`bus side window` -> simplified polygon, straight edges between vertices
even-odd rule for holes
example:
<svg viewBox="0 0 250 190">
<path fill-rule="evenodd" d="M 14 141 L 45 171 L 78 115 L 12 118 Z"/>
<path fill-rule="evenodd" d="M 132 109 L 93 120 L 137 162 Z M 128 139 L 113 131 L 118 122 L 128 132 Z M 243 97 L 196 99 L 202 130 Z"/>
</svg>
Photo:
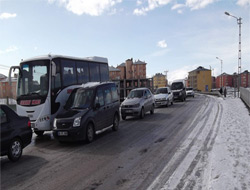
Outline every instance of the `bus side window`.
<svg viewBox="0 0 250 190">
<path fill-rule="evenodd" d="M 99 64 L 97 63 L 91 63 L 89 64 L 90 72 L 90 81 L 93 82 L 99 82 L 100 80 L 100 73 Z"/>
<path fill-rule="evenodd" d="M 109 73 L 108 66 L 105 64 L 100 64 L 100 68 L 101 80 L 102 82 L 107 81 L 109 81 Z"/>
<path fill-rule="evenodd" d="M 75 63 L 76 62 L 69 60 L 65 60 L 63 59 L 61 60 L 63 76 L 62 78 L 63 80 L 63 86 L 65 87 L 73 84 L 77 84 L 76 76 Z"/>
<path fill-rule="evenodd" d="M 89 67 L 87 62 L 79 61 L 76 62 L 77 70 L 77 76 L 78 84 L 86 83 L 89 82 Z"/>
</svg>

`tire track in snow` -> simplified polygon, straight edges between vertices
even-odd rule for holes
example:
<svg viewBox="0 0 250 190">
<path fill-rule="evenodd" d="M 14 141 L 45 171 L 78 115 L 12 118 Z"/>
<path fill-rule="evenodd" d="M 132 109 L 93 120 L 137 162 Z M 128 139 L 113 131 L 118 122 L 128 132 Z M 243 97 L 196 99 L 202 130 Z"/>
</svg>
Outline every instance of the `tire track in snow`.
<svg viewBox="0 0 250 190">
<path fill-rule="evenodd" d="M 180 151 L 177 152 L 165 167 L 159 175 L 148 188 L 148 190 L 155 189 L 160 189 L 162 186 L 162 189 L 172 189 L 170 188 L 169 187 L 169 183 L 171 179 L 172 176 L 176 174 L 176 171 L 186 158 L 191 150 L 196 144 L 197 143 L 198 138 L 206 127 L 206 125 L 205 125 L 208 121 L 213 108 L 215 101 L 211 102 L 212 98 L 207 98 L 206 102 L 205 103 L 191 124 L 186 128 L 189 130 L 193 130 L 193 131 L 189 137 L 188 139 L 183 142 L 183 147 L 180 148 Z M 181 177 L 185 172 L 181 171 Z M 192 164 L 192 160 L 188 162 L 190 163 L 191 162 Z"/>
</svg>

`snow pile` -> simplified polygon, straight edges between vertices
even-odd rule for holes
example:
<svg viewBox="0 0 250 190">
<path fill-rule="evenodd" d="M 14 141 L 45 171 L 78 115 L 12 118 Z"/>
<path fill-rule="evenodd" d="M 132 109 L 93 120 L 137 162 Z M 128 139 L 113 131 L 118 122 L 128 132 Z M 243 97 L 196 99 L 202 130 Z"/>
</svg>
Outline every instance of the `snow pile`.
<svg viewBox="0 0 250 190">
<path fill-rule="evenodd" d="M 206 182 L 207 184 L 205 185 L 206 189 L 250 189 L 250 118 L 249 113 L 246 107 L 242 101 L 238 98 L 229 97 L 225 99 L 220 98 L 219 100 L 223 107 L 223 111 L 221 123 L 210 157 L 209 162 L 207 169 L 208 171 L 209 177 Z"/>
</svg>

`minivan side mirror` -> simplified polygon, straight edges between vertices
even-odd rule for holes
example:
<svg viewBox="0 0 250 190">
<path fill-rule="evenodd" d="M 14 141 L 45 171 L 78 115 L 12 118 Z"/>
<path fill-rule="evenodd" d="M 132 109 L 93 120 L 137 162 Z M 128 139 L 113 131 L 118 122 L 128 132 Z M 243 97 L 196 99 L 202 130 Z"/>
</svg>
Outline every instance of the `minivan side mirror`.
<svg viewBox="0 0 250 190">
<path fill-rule="evenodd" d="M 168 92 L 168 94 L 171 94 L 171 92 Z"/>
<path fill-rule="evenodd" d="M 99 109 L 101 107 L 100 104 L 101 103 L 96 103 L 95 106 L 96 109 Z"/>
</svg>

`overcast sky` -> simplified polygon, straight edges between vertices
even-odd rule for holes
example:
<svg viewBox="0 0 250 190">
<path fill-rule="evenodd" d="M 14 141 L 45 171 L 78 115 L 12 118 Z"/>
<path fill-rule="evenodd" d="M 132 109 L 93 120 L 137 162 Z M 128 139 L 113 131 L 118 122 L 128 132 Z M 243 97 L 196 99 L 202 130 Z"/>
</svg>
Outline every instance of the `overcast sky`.
<svg viewBox="0 0 250 190">
<path fill-rule="evenodd" d="M 189 71 L 201 66 L 214 69 L 213 74 L 217 77 L 221 72 L 221 64 L 217 57 L 223 60 L 223 72 L 230 74 L 238 71 L 238 50 L 239 26 L 235 18 L 225 15 L 225 11 L 237 17 L 242 17 L 242 71 L 250 69 L 250 0 L 124 0 L 0 0 L 0 73 L 7 75 L 9 66 L 18 65 L 21 59 L 52 53 L 79 57 L 96 56 L 108 57 L 109 65 L 116 66 L 129 58 L 138 59 L 147 62 L 147 76 L 151 77 L 156 73 L 167 71 L 169 80 L 177 79 L 186 77 Z"/>
</svg>

